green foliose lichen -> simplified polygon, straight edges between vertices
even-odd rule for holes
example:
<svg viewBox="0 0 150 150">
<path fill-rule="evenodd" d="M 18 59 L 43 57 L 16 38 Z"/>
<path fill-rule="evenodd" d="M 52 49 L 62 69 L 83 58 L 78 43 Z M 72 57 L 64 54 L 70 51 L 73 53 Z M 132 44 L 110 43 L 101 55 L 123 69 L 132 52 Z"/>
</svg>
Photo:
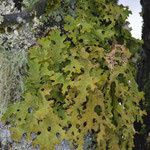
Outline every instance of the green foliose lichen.
<svg viewBox="0 0 150 150">
<path fill-rule="evenodd" d="M 26 134 L 28 140 L 31 139 L 31 132 L 36 133 L 36 138 L 31 142 L 35 146 L 39 144 L 41 150 L 55 149 L 55 144 L 59 144 L 61 140 L 66 139 L 71 140 L 71 145 L 76 145 L 78 150 L 81 150 L 84 143 L 84 136 L 89 132 L 93 133 L 97 142 L 97 149 L 123 150 L 130 149 L 134 146 L 133 140 L 133 136 L 136 132 L 134 128 L 134 123 L 136 119 L 142 122 L 142 116 L 146 113 L 139 108 L 139 102 L 143 97 L 143 93 L 138 92 L 138 87 L 136 83 L 132 63 L 129 61 L 132 55 L 129 43 L 133 39 L 129 31 L 122 28 L 129 13 L 128 9 L 122 6 L 118 6 L 114 3 L 103 0 L 78 0 L 76 4 L 76 16 L 67 15 L 64 17 L 65 25 L 59 30 L 53 30 L 45 37 L 38 40 L 38 46 L 35 46 L 29 50 L 28 65 L 28 70 L 25 84 L 26 84 L 25 100 L 14 105 L 10 105 L 7 111 L 3 117 L 3 121 L 8 121 L 15 125 L 11 127 L 12 137 L 15 141 L 19 141 L 22 135 Z"/>
</svg>

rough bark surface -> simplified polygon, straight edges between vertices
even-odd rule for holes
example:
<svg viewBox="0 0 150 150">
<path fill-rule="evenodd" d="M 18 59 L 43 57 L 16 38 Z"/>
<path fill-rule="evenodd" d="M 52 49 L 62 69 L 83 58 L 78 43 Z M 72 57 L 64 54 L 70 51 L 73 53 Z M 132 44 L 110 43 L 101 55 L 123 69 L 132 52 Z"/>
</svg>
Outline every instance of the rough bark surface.
<svg viewBox="0 0 150 150">
<path fill-rule="evenodd" d="M 142 10 L 144 24 L 143 25 L 142 38 L 144 42 L 143 47 L 143 51 L 141 55 L 141 59 L 139 64 L 139 69 L 137 81 L 139 85 L 139 89 L 140 91 L 144 90 L 145 94 L 147 116 L 144 117 L 144 123 L 146 126 L 145 133 L 140 135 L 140 134 L 135 135 L 135 150 L 150 150 L 150 143 L 148 139 L 149 139 L 150 133 L 150 1 L 148 0 L 141 0 Z M 140 124 L 136 123 L 135 125 L 136 129 L 140 131 L 142 127 L 141 126 Z"/>
</svg>

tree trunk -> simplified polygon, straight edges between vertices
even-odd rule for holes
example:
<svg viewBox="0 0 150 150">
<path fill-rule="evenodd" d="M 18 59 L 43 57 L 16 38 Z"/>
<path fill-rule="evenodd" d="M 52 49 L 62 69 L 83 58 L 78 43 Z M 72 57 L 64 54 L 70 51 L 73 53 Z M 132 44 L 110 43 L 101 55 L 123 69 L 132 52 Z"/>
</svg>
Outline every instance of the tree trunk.
<svg viewBox="0 0 150 150">
<path fill-rule="evenodd" d="M 150 136 L 149 138 L 150 134 L 150 1 L 148 0 L 141 0 L 142 10 L 144 24 L 143 25 L 142 38 L 144 42 L 143 46 L 143 50 L 141 55 L 141 59 L 139 63 L 139 69 L 137 81 L 139 85 L 139 89 L 140 91 L 144 90 L 145 94 L 145 98 L 146 106 L 142 106 L 147 112 L 147 116 L 144 117 L 144 123 L 146 126 L 144 134 L 139 134 L 135 135 L 135 150 L 150 150 L 150 140 L 149 142 Z M 142 128 L 142 126 L 140 124 L 136 123 L 135 126 L 136 129 L 140 131 Z"/>
</svg>

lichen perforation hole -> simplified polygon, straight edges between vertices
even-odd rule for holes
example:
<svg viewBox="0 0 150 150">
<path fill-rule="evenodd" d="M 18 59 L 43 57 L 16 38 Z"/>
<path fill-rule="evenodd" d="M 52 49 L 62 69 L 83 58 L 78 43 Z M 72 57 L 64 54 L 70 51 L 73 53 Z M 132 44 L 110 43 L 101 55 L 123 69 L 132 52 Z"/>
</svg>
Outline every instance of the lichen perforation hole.
<svg viewBox="0 0 150 150">
<path fill-rule="evenodd" d="M 85 128 L 87 124 L 87 122 L 84 122 L 83 125 Z"/>
<path fill-rule="evenodd" d="M 21 121 L 23 119 L 19 118 L 18 117 L 18 121 Z"/>
<path fill-rule="evenodd" d="M 99 117 L 100 116 L 102 111 L 102 109 L 100 105 L 96 105 L 94 109 L 94 113 L 95 111 Z"/>
<path fill-rule="evenodd" d="M 40 135 L 41 133 L 41 131 L 39 131 L 38 130 L 37 135 Z"/>
<path fill-rule="evenodd" d="M 60 133 L 56 133 L 56 136 L 59 140 L 61 135 L 60 134 Z"/>
<path fill-rule="evenodd" d="M 48 125 L 47 131 L 50 132 L 51 131 L 51 127 L 49 126 Z"/>
<path fill-rule="evenodd" d="M 30 106 L 28 109 L 28 113 L 33 113 L 34 111 Z"/>
<path fill-rule="evenodd" d="M 44 91 L 46 89 L 42 88 L 41 87 L 41 91 Z"/>
</svg>

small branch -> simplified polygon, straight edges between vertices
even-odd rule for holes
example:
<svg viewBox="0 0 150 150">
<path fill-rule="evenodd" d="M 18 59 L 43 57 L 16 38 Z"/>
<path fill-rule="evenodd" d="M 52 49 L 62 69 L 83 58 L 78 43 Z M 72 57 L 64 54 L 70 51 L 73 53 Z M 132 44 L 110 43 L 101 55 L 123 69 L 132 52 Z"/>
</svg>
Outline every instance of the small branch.
<svg viewBox="0 0 150 150">
<path fill-rule="evenodd" d="M 32 21 L 33 18 L 35 17 L 39 17 L 43 14 L 44 14 L 47 4 L 47 1 L 49 0 L 39 0 L 39 1 L 34 4 L 34 5 L 20 13 L 12 14 L 2 15 L 4 20 L 3 21 L 0 25 L 0 27 L 4 27 L 13 25 L 18 24 L 20 24 Z"/>
</svg>

